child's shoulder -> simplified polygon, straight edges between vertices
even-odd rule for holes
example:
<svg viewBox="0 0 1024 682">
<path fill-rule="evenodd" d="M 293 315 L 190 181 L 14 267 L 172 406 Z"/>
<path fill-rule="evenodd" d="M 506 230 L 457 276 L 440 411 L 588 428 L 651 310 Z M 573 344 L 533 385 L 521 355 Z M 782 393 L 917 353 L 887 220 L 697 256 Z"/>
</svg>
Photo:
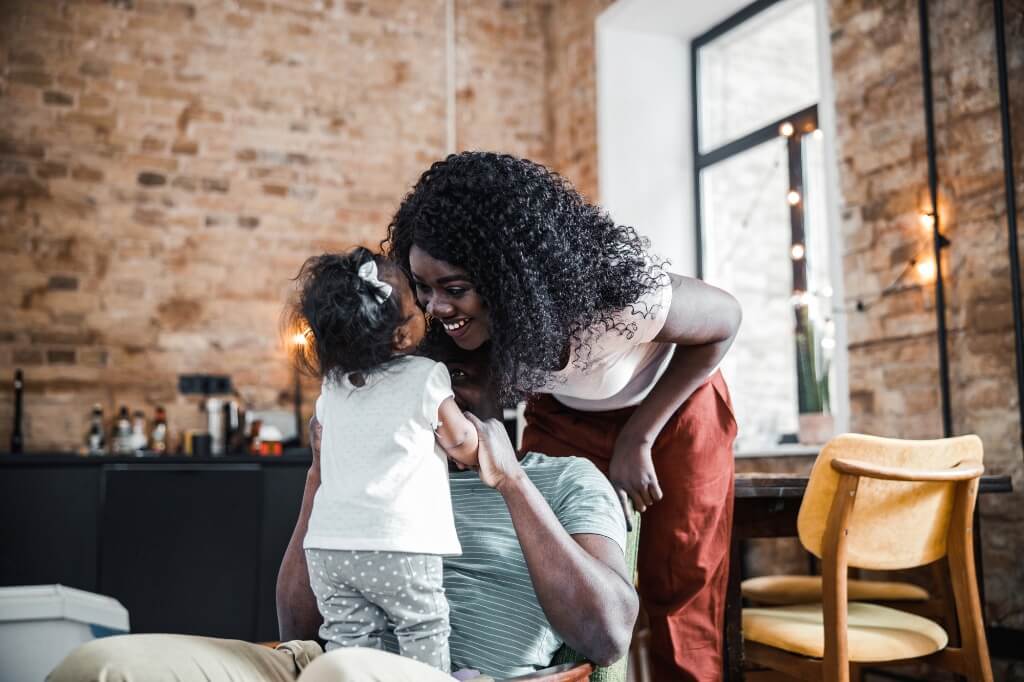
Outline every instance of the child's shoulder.
<svg viewBox="0 0 1024 682">
<path fill-rule="evenodd" d="M 404 367 L 415 370 L 421 371 L 428 373 L 436 367 L 444 364 L 427 357 L 415 355 L 404 355 L 399 361 Z"/>
<path fill-rule="evenodd" d="M 385 370 L 385 374 L 400 377 L 404 380 L 410 380 L 418 382 L 424 382 L 434 373 L 439 373 L 443 370 L 447 376 L 447 369 L 443 364 L 426 357 L 410 355 L 406 355 L 395 361 Z"/>
</svg>

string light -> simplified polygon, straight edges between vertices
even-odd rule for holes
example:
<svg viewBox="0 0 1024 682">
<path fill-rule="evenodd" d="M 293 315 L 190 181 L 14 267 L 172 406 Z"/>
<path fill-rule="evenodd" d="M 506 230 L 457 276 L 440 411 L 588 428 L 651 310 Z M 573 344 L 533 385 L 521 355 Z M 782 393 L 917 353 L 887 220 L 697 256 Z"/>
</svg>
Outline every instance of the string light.
<svg viewBox="0 0 1024 682">
<path fill-rule="evenodd" d="M 307 342 L 307 335 L 308 331 L 304 332 L 299 332 L 293 335 L 292 339 L 292 343 L 297 346 L 305 346 Z"/>
<path fill-rule="evenodd" d="M 779 130 L 780 134 L 785 137 L 791 137 L 794 132 L 794 128 L 792 124 L 788 121 L 781 124 Z"/>
<path fill-rule="evenodd" d="M 935 223 L 935 217 L 932 213 L 928 212 L 922 212 L 919 217 L 920 224 L 926 229 L 930 230 L 934 227 Z"/>
<path fill-rule="evenodd" d="M 795 190 L 790 190 L 787 195 L 787 199 L 788 203 L 792 206 L 796 206 L 800 202 L 801 198 L 800 194 Z"/>
<path fill-rule="evenodd" d="M 803 260 L 805 253 L 805 248 L 803 244 L 797 243 L 792 245 L 791 250 L 791 256 L 793 260 Z"/>
<path fill-rule="evenodd" d="M 812 295 L 805 291 L 799 290 L 794 290 L 789 302 L 794 306 L 800 306 L 809 305 L 813 299 Z"/>
<path fill-rule="evenodd" d="M 814 139 L 816 140 L 820 140 L 823 136 L 823 132 L 819 129 L 815 129 L 811 134 Z"/>
</svg>

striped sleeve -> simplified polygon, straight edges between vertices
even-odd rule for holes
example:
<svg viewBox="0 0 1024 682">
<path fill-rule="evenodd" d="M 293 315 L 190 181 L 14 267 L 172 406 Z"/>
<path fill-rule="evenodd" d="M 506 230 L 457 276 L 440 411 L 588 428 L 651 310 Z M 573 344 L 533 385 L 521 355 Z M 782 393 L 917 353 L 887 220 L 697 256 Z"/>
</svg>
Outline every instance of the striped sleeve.
<svg viewBox="0 0 1024 682">
<path fill-rule="evenodd" d="M 598 534 L 613 540 L 625 552 L 627 530 L 621 506 L 611 485 L 602 473 L 589 460 L 573 457 L 561 473 L 552 507 L 563 526 L 569 534 Z"/>
</svg>

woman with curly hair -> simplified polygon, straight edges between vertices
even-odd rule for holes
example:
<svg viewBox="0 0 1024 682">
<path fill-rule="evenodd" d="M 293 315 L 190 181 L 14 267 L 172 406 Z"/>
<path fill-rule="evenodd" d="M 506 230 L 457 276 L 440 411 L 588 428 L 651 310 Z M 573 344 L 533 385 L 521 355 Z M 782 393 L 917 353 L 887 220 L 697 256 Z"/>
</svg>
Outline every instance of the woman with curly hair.
<svg viewBox="0 0 1024 682">
<path fill-rule="evenodd" d="M 419 302 L 431 317 L 429 336 L 446 335 L 463 350 L 489 349 L 493 387 L 503 404 L 530 395 L 522 449 L 554 455 L 588 457 L 609 477 L 629 518 L 629 504 L 644 513 L 639 562 L 641 600 L 651 621 L 654 677 L 659 680 L 712 680 L 721 678 L 723 624 L 732 511 L 734 421 L 728 391 L 716 368 L 734 339 L 741 317 L 739 305 L 731 295 L 697 280 L 668 273 L 633 228 L 616 224 L 601 208 L 584 200 L 569 182 L 539 164 L 505 155 L 466 151 L 435 163 L 422 175 L 393 218 L 385 245 L 390 256 L 410 272 Z"/>
</svg>

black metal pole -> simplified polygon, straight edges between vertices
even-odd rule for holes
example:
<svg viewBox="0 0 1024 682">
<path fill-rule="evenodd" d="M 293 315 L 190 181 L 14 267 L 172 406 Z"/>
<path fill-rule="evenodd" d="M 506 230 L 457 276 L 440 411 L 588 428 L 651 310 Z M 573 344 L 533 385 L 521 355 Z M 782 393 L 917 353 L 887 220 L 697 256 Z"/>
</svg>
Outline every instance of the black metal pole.
<svg viewBox="0 0 1024 682">
<path fill-rule="evenodd" d="M 946 309 L 941 256 L 944 240 L 941 234 L 937 200 L 938 188 L 938 174 L 937 170 L 930 54 L 927 0 L 919 0 L 918 6 L 921 56 L 927 147 L 928 176 L 933 232 L 933 247 L 936 271 L 935 289 L 942 417 L 944 437 L 951 437 L 953 433 L 950 393 L 949 361 L 947 346 Z"/>
<path fill-rule="evenodd" d="M 1022 451 L 1024 451 L 1024 314 L 1021 307 L 1022 288 L 1018 244 L 1017 217 L 1014 171 L 1014 163 L 1009 105 L 1008 78 L 1004 21 L 1005 17 L 1002 0 L 993 0 L 997 53 L 999 101 L 1001 122 L 1008 238 L 1008 244 L 1014 325 L 1019 419 L 1019 429 Z"/>
</svg>

